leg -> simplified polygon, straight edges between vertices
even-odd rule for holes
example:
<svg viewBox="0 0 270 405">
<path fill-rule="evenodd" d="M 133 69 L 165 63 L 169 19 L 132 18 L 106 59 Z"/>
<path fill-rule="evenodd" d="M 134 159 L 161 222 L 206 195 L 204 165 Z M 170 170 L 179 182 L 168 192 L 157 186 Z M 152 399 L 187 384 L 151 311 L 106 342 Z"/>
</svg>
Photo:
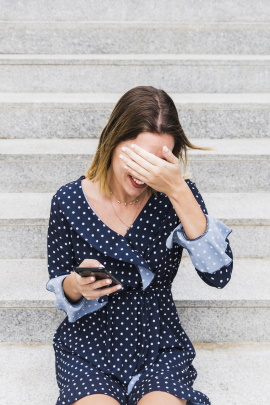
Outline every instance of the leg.
<svg viewBox="0 0 270 405">
<path fill-rule="evenodd" d="M 108 395 L 102 394 L 92 394 L 84 397 L 70 405 L 120 405 L 119 402 L 112 397 Z"/>
<path fill-rule="evenodd" d="M 165 405 L 163 404 L 170 405 L 186 405 L 187 400 L 178 398 L 174 395 L 171 394 L 163 391 L 152 391 L 143 396 L 137 405 Z"/>
</svg>

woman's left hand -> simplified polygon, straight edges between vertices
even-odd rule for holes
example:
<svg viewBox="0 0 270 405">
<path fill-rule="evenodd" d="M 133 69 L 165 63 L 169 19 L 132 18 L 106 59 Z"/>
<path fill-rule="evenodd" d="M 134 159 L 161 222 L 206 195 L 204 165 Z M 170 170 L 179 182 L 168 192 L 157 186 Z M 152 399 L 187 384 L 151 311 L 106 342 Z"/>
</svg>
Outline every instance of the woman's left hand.
<svg viewBox="0 0 270 405">
<path fill-rule="evenodd" d="M 165 145 L 162 150 L 164 158 L 160 158 L 135 144 L 131 144 L 131 148 L 125 147 L 121 148 L 122 152 L 119 156 L 125 164 L 125 168 L 129 170 L 130 175 L 145 183 L 152 188 L 169 196 L 174 192 L 177 187 L 185 184 L 185 181 L 182 176 L 180 168 L 180 161 Z"/>
</svg>

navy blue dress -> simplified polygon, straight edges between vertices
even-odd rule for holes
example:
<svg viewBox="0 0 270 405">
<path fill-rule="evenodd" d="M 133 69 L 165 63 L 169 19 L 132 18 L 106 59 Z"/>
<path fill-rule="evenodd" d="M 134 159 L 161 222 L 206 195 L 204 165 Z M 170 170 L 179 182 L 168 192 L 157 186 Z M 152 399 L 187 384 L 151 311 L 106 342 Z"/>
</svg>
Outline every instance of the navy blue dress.
<svg viewBox="0 0 270 405">
<path fill-rule="evenodd" d="M 203 393 L 191 388 L 198 374 L 192 363 L 196 355 L 194 347 L 181 325 L 171 291 L 173 281 L 177 273 L 182 256 L 183 248 L 187 249 L 196 272 L 205 283 L 216 288 L 223 288 L 230 280 L 233 267 L 233 255 L 227 238 L 232 229 L 208 214 L 203 199 L 194 182 L 185 179 L 205 215 L 208 229 L 196 239 L 188 239 L 177 215 L 168 197 L 159 191 L 156 196 L 152 195 L 125 236 L 119 234 L 108 227 L 96 214 L 87 200 L 81 185 L 82 175 L 76 180 L 61 186 L 52 197 L 48 233 L 48 264 L 49 280 L 46 285 L 47 290 L 55 292 L 55 306 L 64 311 L 67 315 L 55 332 L 53 339 L 57 383 L 59 387 L 59 396 L 55 405 L 69 405 L 83 397 L 93 394 L 106 394 L 113 397 L 122 405 L 136 405 L 142 396 L 152 391 L 163 391 L 187 400 L 187 405 L 210 405 L 210 399 Z M 83 259 L 97 259 L 121 282 L 124 288 L 108 295 L 90 301 L 83 297 L 73 305 L 64 294 L 62 282 Z"/>
</svg>

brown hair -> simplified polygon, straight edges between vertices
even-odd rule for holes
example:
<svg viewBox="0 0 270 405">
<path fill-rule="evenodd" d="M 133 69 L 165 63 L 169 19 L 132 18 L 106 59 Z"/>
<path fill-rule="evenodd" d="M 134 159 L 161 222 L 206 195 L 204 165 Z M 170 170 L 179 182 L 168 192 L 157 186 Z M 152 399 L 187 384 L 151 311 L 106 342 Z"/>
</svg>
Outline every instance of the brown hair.
<svg viewBox="0 0 270 405">
<path fill-rule="evenodd" d="M 109 187 L 107 181 L 107 172 L 110 166 L 113 152 L 117 145 L 124 141 L 134 139 L 142 132 L 148 132 L 160 134 L 169 134 L 174 138 L 175 144 L 172 152 L 176 156 L 184 163 L 184 171 L 183 178 L 190 178 L 190 174 L 185 173 L 188 161 L 187 148 L 203 150 L 211 150 L 214 148 L 206 147 L 201 147 L 194 145 L 189 141 L 184 132 L 180 123 L 177 110 L 173 101 L 169 95 L 163 90 L 150 86 L 138 86 L 126 92 L 119 100 L 115 106 L 106 125 L 101 134 L 95 155 L 91 164 L 85 173 L 86 178 L 95 181 L 99 180 L 100 184 L 100 189 L 109 196 L 110 194 Z M 150 194 L 156 191 L 149 187 Z"/>
</svg>

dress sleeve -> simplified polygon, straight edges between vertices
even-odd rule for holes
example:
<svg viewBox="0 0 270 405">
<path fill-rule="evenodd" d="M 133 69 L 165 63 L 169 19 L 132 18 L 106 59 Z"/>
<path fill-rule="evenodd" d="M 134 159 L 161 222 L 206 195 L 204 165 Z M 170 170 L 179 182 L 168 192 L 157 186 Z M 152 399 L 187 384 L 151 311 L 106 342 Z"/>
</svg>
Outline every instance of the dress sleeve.
<svg viewBox="0 0 270 405">
<path fill-rule="evenodd" d="M 175 228 L 166 240 L 166 244 L 167 248 L 172 248 L 174 242 L 187 249 L 195 269 L 202 280 L 207 284 L 213 287 L 219 288 L 223 288 L 230 280 L 233 268 L 233 256 L 228 237 L 232 230 L 225 224 L 211 215 L 209 215 L 203 199 L 194 182 L 187 180 L 187 183 L 200 206 L 206 218 L 207 226 L 205 232 L 197 238 L 189 239 L 186 235 L 183 227 L 181 223 Z"/>
<path fill-rule="evenodd" d="M 76 263 L 72 241 L 70 230 L 70 226 L 61 209 L 55 193 L 51 201 L 51 208 L 47 234 L 47 256 L 49 279 L 46 284 L 46 288 L 47 290 L 55 293 L 55 306 L 66 313 L 70 322 L 74 322 L 81 317 L 89 313 L 97 310 L 107 304 L 107 302 L 100 302 L 97 300 L 101 297 L 91 300 L 87 300 L 85 297 L 81 297 L 76 303 L 71 303 L 65 294 L 62 284 L 64 279 L 72 272 Z"/>
</svg>

